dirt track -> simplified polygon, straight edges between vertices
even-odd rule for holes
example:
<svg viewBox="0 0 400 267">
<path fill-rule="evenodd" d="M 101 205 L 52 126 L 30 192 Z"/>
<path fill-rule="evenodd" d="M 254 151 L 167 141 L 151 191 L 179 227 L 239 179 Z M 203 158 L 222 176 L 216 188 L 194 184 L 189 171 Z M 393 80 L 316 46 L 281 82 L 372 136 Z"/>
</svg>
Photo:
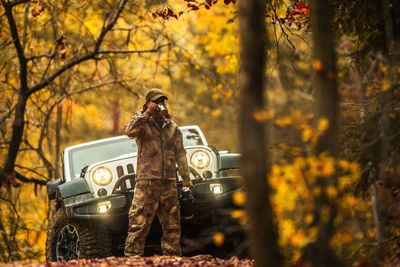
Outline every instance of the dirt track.
<svg viewBox="0 0 400 267">
<path fill-rule="evenodd" d="M 9 263 L 0 263 L 1 266 L 17 267 L 21 266 L 28 267 L 45 267 L 50 266 L 54 267 L 59 266 L 98 266 L 102 267 L 113 266 L 144 266 L 148 267 L 159 266 L 182 266 L 186 267 L 199 266 L 214 266 L 237 267 L 244 267 L 253 266 L 253 260 L 247 259 L 238 260 L 235 256 L 228 260 L 203 256 L 197 256 L 188 258 L 184 257 L 159 256 L 147 257 L 140 257 L 136 256 L 134 257 L 120 257 L 122 258 L 112 257 L 101 259 L 75 260 L 64 262 L 46 262 L 24 261 Z"/>
</svg>

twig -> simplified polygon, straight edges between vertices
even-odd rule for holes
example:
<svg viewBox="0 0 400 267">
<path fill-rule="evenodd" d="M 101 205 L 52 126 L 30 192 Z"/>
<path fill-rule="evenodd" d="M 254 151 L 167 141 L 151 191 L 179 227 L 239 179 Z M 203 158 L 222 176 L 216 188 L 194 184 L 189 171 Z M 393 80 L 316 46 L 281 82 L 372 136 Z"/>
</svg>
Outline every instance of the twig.
<svg viewBox="0 0 400 267">
<path fill-rule="evenodd" d="M 18 172 L 15 171 L 15 172 L 17 179 L 25 183 L 32 183 L 40 185 L 46 185 L 48 181 L 41 180 L 33 178 L 30 178 L 23 175 Z"/>
</svg>

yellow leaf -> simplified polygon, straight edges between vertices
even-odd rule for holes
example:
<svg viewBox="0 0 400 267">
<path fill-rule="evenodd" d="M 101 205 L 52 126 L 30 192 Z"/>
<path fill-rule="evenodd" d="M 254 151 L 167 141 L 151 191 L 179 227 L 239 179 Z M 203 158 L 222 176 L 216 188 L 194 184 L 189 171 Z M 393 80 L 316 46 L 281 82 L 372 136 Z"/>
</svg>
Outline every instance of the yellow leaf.
<svg viewBox="0 0 400 267">
<path fill-rule="evenodd" d="M 338 161 L 338 164 L 342 169 L 347 170 L 349 167 L 349 162 L 345 160 L 342 159 Z"/>
<path fill-rule="evenodd" d="M 241 218 L 246 216 L 246 214 L 245 210 L 235 210 L 231 212 L 231 217 L 237 219 Z"/>
<path fill-rule="evenodd" d="M 221 115 L 222 111 L 220 108 L 215 110 L 214 110 L 211 115 L 214 117 L 219 117 Z"/>
<path fill-rule="evenodd" d="M 233 199 L 233 203 L 238 206 L 244 206 L 244 205 L 246 201 L 246 195 L 243 191 L 239 190 L 239 191 L 234 192 L 232 197 Z"/>
<path fill-rule="evenodd" d="M 326 188 L 326 192 L 329 198 L 332 199 L 336 198 L 337 195 L 337 191 L 335 187 L 331 185 L 330 185 Z"/>
<path fill-rule="evenodd" d="M 329 120 L 325 118 L 321 118 L 320 120 L 319 118 L 318 125 L 318 129 L 321 133 L 322 132 L 326 131 L 329 127 Z"/>
<path fill-rule="evenodd" d="M 303 231 L 298 231 L 298 232 L 291 236 L 290 239 L 291 244 L 295 246 L 303 246 L 305 243 L 305 235 Z"/>
<path fill-rule="evenodd" d="M 316 71 L 321 71 L 323 67 L 322 62 L 320 60 L 316 59 L 317 60 L 314 60 L 313 66 Z"/>
<path fill-rule="evenodd" d="M 259 122 L 265 122 L 274 116 L 273 115 L 274 112 L 264 109 L 262 110 L 256 111 L 253 113 L 253 117 Z"/>
<path fill-rule="evenodd" d="M 215 93 L 212 95 L 212 99 L 215 100 L 219 99 L 220 97 L 221 96 L 217 93 Z"/>
<path fill-rule="evenodd" d="M 370 238 L 375 238 L 376 236 L 376 229 L 370 229 L 368 230 L 367 231 L 367 236 Z"/>
<path fill-rule="evenodd" d="M 305 223 L 309 225 L 312 223 L 314 218 L 313 214 L 307 214 L 305 217 Z"/>
<path fill-rule="evenodd" d="M 326 177 L 330 177 L 331 176 L 335 173 L 335 169 L 334 162 L 332 161 L 324 161 L 322 164 L 322 175 Z"/>
<path fill-rule="evenodd" d="M 279 126 L 284 127 L 289 125 L 293 123 L 291 118 L 288 116 L 281 118 L 275 120 L 275 124 L 277 124 Z"/>
<path fill-rule="evenodd" d="M 281 234 L 282 238 L 284 241 L 289 239 L 295 232 L 295 226 L 293 221 L 289 219 L 285 219 L 281 221 L 280 226 L 281 230 Z"/>
<path fill-rule="evenodd" d="M 339 235 L 338 233 L 338 238 L 339 242 L 343 243 L 344 244 L 349 243 L 352 239 L 352 235 L 348 233 L 340 233 Z"/>
<path fill-rule="evenodd" d="M 224 244 L 224 238 L 225 240 L 224 234 L 220 232 L 216 232 L 218 233 L 215 233 L 213 237 L 213 241 L 216 246 L 222 246 L 223 242 Z"/>
<path fill-rule="evenodd" d="M 313 188 L 312 191 L 313 195 L 316 197 L 320 196 L 321 194 L 321 188 L 317 186 Z"/>
<path fill-rule="evenodd" d="M 317 237 L 318 231 L 318 227 L 314 226 L 315 227 L 311 227 L 309 230 L 309 235 L 308 235 L 310 240 L 309 241 L 309 242 L 313 242 Z"/>
<path fill-rule="evenodd" d="M 305 142 L 309 141 L 311 138 L 313 134 L 313 131 L 309 128 L 305 128 L 307 129 L 303 130 L 302 135 L 302 141 Z"/>
</svg>

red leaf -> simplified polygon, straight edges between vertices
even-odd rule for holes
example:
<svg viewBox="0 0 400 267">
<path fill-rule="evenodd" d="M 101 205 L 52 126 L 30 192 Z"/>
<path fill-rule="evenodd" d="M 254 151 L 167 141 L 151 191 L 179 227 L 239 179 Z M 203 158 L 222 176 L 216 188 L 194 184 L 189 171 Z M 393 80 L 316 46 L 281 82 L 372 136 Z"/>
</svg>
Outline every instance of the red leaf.
<svg viewBox="0 0 400 267">
<path fill-rule="evenodd" d="M 297 3 L 299 4 L 296 4 L 296 8 L 298 9 L 302 9 L 307 7 L 303 4 L 301 3 Z"/>
</svg>

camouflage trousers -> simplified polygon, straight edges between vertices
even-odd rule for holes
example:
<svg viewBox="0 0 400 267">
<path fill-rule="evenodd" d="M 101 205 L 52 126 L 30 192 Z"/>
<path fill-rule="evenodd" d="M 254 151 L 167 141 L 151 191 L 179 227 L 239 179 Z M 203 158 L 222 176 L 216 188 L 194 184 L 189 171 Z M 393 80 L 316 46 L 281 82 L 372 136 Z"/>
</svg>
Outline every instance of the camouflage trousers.
<svg viewBox="0 0 400 267">
<path fill-rule="evenodd" d="M 176 181 L 170 180 L 140 180 L 136 182 L 134 197 L 129 213 L 129 222 L 128 235 L 125 244 L 125 256 L 138 255 L 143 255 L 146 238 L 150 230 L 151 225 L 155 215 L 157 214 L 162 228 L 163 235 L 161 241 L 162 251 L 164 255 L 181 255 L 180 240 L 181 235 L 180 216 L 177 195 Z"/>
</svg>

